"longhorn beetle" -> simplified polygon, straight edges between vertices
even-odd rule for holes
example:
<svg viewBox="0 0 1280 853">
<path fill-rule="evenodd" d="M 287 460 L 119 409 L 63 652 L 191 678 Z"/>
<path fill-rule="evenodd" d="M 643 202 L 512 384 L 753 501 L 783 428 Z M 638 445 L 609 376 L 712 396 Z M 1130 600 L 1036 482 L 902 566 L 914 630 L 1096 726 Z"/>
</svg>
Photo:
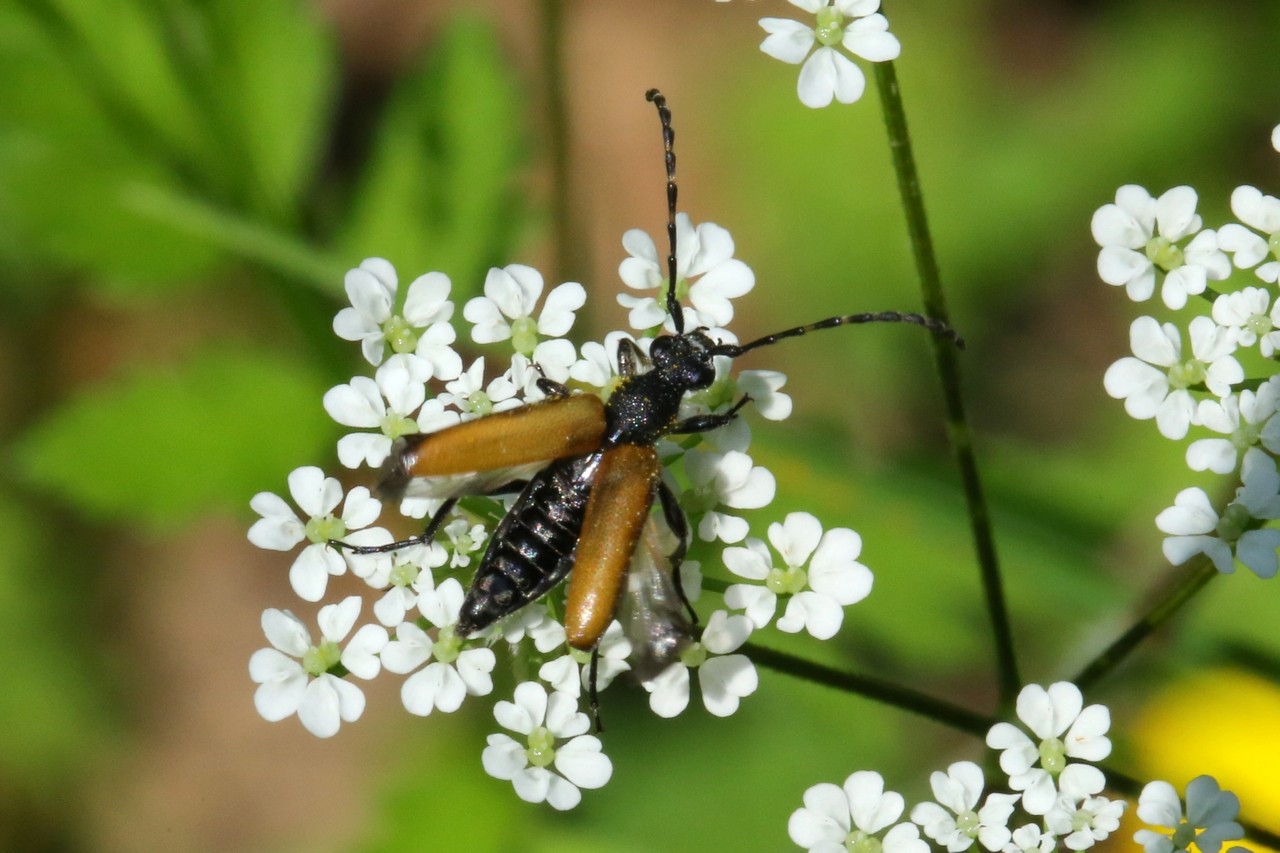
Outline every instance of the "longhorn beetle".
<svg viewBox="0 0 1280 853">
<path fill-rule="evenodd" d="M 708 432 L 732 422 L 751 397 L 744 395 L 724 412 L 678 417 L 685 394 L 709 388 L 715 379 L 715 356 L 733 358 L 787 338 L 844 325 L 884 322 L 917 324 L 963 348 L 957 333 L 940 320 L 913 313 L 883 312 L 837 316 L 770 334 L 745 344 L 719 343 L 700 329 L 686 331 L 684 314 L 677 297 L 676 178 L 671 115 L 663 95 L 654 88 L 645 97 L 657 107 L 662 129 L 667 180 L 668 238 L 666 308 L 675 332 L 654 337 L 647 359 L 633 341 L 624 339 L 616 354 L 619 382 L 606 403 L 594 394 L 576 393 L 544 377 L 538 381 L 544 400 L 429 433 L 397 438 L 380 478 L 379 492 L 386 497 L 422 496 L 445 498 L 419 537 L 385 546 L 351 548 L 356 554 L 386 551 L 433 539 L 461 495 L 515 493 L 519 496 L 494 531 L 464 602 L 455 632 L 468 638 L 541 597 L 569 575 L 564 617 L 569 646 L 593 652 L 616 612 L 630 570 L 632 591 L 629 600 L 636 659 L 632 666 L 642 681 L 653 678 L 678 657 L 694 635 L 678 601 L 689 607 L 675 579 L 686 552 L 690 529 L 674 494 L 662 479 L 656 444 L 663 436 Z M 656 497 L 676 542 L 665 574 L 650 515 Z"/>
</svg>

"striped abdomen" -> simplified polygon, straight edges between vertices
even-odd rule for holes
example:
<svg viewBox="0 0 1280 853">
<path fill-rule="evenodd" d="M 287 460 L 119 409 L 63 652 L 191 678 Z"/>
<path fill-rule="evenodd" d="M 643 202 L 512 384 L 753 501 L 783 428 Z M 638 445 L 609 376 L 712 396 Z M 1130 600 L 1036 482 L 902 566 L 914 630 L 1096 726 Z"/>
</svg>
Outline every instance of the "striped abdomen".
<svg viewBox="0 0 1280 853">
<path fill-rule="evenodd" d="M 554 461 L 532 478 L 493 534 L 464 602 L 456 629 L 459 636 L 465 637 L 483 629 L 537 599 L 566 577 L 573 566 L 573 558 L 581 531 L 585 508 L 602 453 Z"/>
</svg>

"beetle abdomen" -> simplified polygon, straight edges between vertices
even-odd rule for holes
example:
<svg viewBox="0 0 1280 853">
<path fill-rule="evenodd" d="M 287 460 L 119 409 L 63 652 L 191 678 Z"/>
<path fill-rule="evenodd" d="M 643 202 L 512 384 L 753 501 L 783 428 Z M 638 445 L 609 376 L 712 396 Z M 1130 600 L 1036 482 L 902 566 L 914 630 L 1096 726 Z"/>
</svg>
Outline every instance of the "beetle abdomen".
<svg viewBox="0 0 1280 853">
<path fill-rule="evenodd" d="M 587 501 L 601 454 L 597 453 L 555 462 L 545 468 L 530 481 L 493 534 L 464 602 L 456 630 L 461 637 L 470 636 L 540 597 L 562 580 L 571 570 Z"/>
</svg>

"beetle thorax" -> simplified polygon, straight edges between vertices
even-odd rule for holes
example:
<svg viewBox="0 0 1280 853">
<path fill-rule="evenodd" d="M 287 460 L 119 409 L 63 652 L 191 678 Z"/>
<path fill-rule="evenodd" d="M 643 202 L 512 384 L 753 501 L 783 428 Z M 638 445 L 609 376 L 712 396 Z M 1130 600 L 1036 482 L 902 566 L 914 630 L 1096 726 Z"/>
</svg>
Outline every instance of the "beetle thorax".
<svg viewBox="0 0 1280 853">
<path fill-rule="evenodd" d="M 651 444 L 670 432 L 677 421 L 680 405 L 687 392 L 709 388 L 715 377 L 711 341 L 699 331 L 680 335 L 668 335 L 655 339 L 650 349 L 652 369 L 645 373 L 627 378 L 610 396 L 606 409 L 606 443 Z"/>
</svg>

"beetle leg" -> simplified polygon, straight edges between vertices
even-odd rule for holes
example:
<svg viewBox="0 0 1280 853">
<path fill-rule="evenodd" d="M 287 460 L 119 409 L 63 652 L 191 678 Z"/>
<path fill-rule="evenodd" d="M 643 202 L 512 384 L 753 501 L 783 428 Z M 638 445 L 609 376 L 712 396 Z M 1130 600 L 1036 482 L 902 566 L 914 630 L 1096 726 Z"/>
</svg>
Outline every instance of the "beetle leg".
<svg viewBox="0 0 1280 853">
<path fill-rule="evenodd" d="M 458 498 L 447 498 L 432 517 L 423 533 L 413 537 L 383 545 L 369 546 L 353 546 L 340 540 L 329 540 L 328 545 L 337 548 L 344 548 L 354 555 L 366 555 L 390 552 L 432 541 L 447 516 L 457 502 Z"/>
<path fill-rule="evenodd" d="M 547 378 L 544 376 L 540 376 L 535 384 L 540 391 L 550 399 L 565 397 L 569 396 L 570 392 L 569 388 L 563 384 Z M 541 372 L 541 368 L 536 366 Z"/>
<path fill-rule="evenodd" d="M 635 373 L 639 365 L 647 363 L 646 357 L 635 342 L 628 338 L 622 338 L 619 342 L 617 353 L 617 364 L 619 376 L 623 378 L 629 378 Z"/>
<path fill-rule="evenodd" d="M 725 412 L 712 414 L 696 415 L 679 421 L 671 431 L 678 434 L 689 434 L 709 431 L 726 425 L 735 419 L 739 410 L 753 399 L 749 395 L 744 395 L 732 408 Z"/>
<path fill-rule="evenodd" d="M 658 484 L 658 494 L 664 516 L 669 528 L 678 540 L 674 550 L 670 556 L 672 577 L 675 588 L 694 625 L 698 625 L 698 616 L 687 597 L 682 584 L 680 570 L 686 554 L 689 529 L 687 517 L 678 502 L 678 498 L 665 481 L 660 480 Z"/>
<path fill-rule="evenodd" d="M 597 733 L 602 733 L 604 728 L 599 711 L 598 680 L 599 642 L 592 650 L 589 669 L 588 686 L 590 714 L 594 722 L 594 728 Z"/>
</svg>

